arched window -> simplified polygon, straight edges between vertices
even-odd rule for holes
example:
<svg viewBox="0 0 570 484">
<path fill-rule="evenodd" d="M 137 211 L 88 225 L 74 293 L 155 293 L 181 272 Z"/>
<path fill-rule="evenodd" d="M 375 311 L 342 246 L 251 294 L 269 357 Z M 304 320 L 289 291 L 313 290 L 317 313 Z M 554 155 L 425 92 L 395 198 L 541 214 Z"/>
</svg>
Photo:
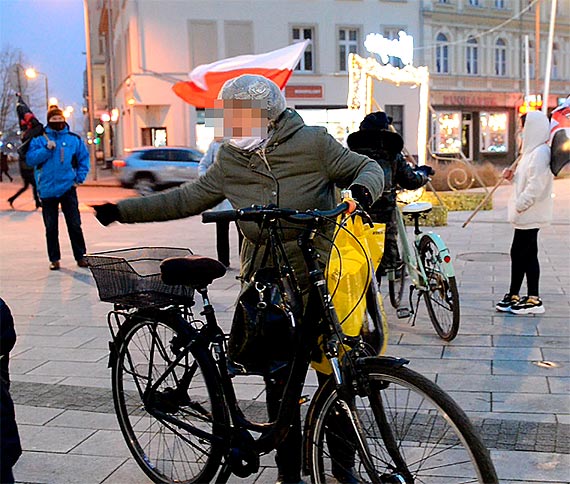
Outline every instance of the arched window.
<svg viewBox="0 0 570 484">
<path fill-rule="evenodd" d="M 478 43 L 475 38 L 470 36 L 467 41 L 466 54 L 466 73 L 469 75 L 478 75 Z"/>
<path fill-rule="evenodd" d="M 507 76 L 507 65 L 506 56 L 507 54 L 506 43 L 503 39 L 499 38 L 495 44 L 494 69 L 495 75 L 500 76 Z"/>
<path fill-rule="evenodd" d="M 436 67 L 436 73 L 449 73 L 449 54 L 448 39 L 446 35 L 442 33 L 439 33 L 436 38 L 436 51 L 435 55 Z"/>
</svg>

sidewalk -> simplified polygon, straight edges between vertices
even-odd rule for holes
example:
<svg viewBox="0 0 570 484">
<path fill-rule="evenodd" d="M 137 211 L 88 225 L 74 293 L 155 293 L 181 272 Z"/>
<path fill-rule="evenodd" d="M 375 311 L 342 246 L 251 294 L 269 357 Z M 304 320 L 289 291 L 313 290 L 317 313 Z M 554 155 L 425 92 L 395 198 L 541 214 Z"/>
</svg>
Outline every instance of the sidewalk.
<svg viewBox="0 0 570 484">
<path fill-rule="evenodd" d="M 462 319 L 458 337 L 451 343 L 444 343 L 436 336 L 422 304 L 416 325 L 412 327 L 404 320 L 397 320 L 387 304 L 391 327 L 389 354 L 411 359 L 410 367 L 434 379 L 449 392 L 482 428 L 502 483 L 570 483 L 570 302 L 569 298 L 570 276 L 570 179 L 555 180 L 556 208 L 554 225 L 540 232 L 541 291 L 547 312 L 539 316 L 517 316 L 495 313 L 494 304 L 506 291 L 509 278 L 509 250 L 513 229 L 506 221 L 506 201 L 510 188 L 501 186 L 494 198 L 495 210 L 479 213 L 466 229 L 460 227 L 470 213 L 450 212 L 448 226 L 437 229 L 451 248 L 459 283 Z M 13 310 L 19 340 L 11 356 L 12 389 L 24 452 L 14 471 L 18 482 L 37 483 L 138 484 L 148 482 L 129 455 L 113 411 L 107 357 L 106 314 L 112 307 L 98 300 L 94 282 L 88 271 L 75 266 L 65 230 L 61 228 L 62 271 L 49 272 L 41 213 L 31 210 L 31 191 L 15 203 L 24 210 L 11 211 L 5 201 L 17 184 L 0 184 L 1 257 L 0 266 L 0 294 Z M 101 227 L 91 214 L 88 204 L 130 196 L 133 192 L 117 188 L 85 186 L 80 188 L 83 225 L 90 252 L 133 246 L 152 245 L 190 247 L 196 253 L 215 257 L 214 226 L 201 224 L 199 217 L 157 224 Z M 225 277 L 215 282 L 211 294 L 221 320 L 228 328 L 233 304 L 238 291 L 237 272 L 231 269 Z M 263 410 L 264 394 L 261 379 L 250 377 L 239 381 L 238 398 L 258 412 Z M 256 478 L 232 479 L 231 483 L 273 483 L 277 474 L 272 456 L 264 456 L 260 473 Z M 316 379 L 311 374 L 307 386 L 308 393 L 315 389 Z M 234 250 L 231 263 L 234 268 L 239 264 Z M 237 235 L 233 233 L 232 248 L 237 247 Z"/>
</svg>

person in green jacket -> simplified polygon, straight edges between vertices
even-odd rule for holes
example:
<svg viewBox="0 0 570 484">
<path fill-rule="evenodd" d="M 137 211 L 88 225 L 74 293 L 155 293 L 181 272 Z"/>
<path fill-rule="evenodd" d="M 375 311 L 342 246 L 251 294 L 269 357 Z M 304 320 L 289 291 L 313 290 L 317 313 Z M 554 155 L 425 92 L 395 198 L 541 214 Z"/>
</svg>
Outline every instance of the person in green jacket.
<svg viewBox="0 0 570 484">
<path fill-rule="evenodd" d="M 285 98 L 277 85 L 272 81 L 259 75 L 243 75 L 225 82 L 219 95 L 223 109 L 223 131 L 217 134 L 224 139 L 215 161 L 204 176 L 176 188 L 146 197 L 127 199 L 114 204 L 109 203 L 95 207 L 97 219 L 105 226 L 113 222 L 131 223 L 165 221 L 197 215 L 227 199 L 235 209 L 256 205 L 274 204 L 281 207 L 302 210 L 314 209 L 327 210 L 334 208 L 338 202 L 338 188 L 350 188 L 355 199 L 366 209 L 382 194 L 384 185 L 383 171 L 376 162 L 365 156 L 350 151 L 335 140 L 324 128 L 305 125 L 300 115 L 292 109 L 287 108 Z M 279 475 L 277 483 L 301 483 L 301 428 L 299 415 L 284 441 L 277 448 L 276 459 Z M 242 281 L 259 267 L 264 249 L 258 251 L 259 259 L 253 260 L 254 249 L 259 237 L 258 227 L 255 223 L 239 221 L 239 225 L 245 237 L 240 256 Z M 301 290 L 306 293 L 309 286 L 306 268 L 293 231 L 284 230 L 285 249 L 296 274 Z M 287 375 L 285 371 L 283 378 L 272 374 L 270 379 L 266 379 L 268 412 L 271 420 L 277 411 Z"/>
</svg>

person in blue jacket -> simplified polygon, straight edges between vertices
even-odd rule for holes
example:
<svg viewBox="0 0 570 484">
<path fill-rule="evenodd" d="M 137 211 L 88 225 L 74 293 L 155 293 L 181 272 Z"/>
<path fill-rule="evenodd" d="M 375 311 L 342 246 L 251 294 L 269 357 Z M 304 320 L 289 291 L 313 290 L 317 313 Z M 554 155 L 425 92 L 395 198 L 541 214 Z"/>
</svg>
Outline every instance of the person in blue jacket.
<svg viewBox="0 0 570 484">
<path fill-rule="evenodd" d="M 27 154 L 27 163 L 34 168 L 34 173 L 39 196 L 41 200 L 43 219 L 46 231 L 47 249 L 51 270 L 59 270 L 61 257 L 58 233 L 58 222 L 60 205 L 65 218 L 75 260 L 80 267 L 87 267 L 87 263 L 84 257 L 86 253 L 86 246 L 82 229 L 76 187 L 84 182 L 89 171 L 90 159 L 88 151 L 84 143 L 79 136 L 74 133 L 70 132 L 61 109 L 56 106 L 50 106 L 47 117 L 46 136 L 33 138 Z"/>
</svg>

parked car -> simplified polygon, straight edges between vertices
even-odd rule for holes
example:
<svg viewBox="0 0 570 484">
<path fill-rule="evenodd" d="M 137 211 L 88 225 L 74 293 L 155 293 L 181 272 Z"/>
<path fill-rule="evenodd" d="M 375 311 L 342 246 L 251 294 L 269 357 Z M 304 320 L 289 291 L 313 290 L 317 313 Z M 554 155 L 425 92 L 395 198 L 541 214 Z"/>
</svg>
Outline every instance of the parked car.
<svg viewBox="0 0 570 484">
<path fill-rule="evenodd" d="M 113 169 L 118 176 L 122 186 L 135 189 L 142 195 L 146 195 L 158 190 L 178 185 L 198 177 L 198 164 L 203 154 L 199 150 L 183 147 L 144 147 L 127 150 L 124 157 L 113 160 Z"/>
</svg>

